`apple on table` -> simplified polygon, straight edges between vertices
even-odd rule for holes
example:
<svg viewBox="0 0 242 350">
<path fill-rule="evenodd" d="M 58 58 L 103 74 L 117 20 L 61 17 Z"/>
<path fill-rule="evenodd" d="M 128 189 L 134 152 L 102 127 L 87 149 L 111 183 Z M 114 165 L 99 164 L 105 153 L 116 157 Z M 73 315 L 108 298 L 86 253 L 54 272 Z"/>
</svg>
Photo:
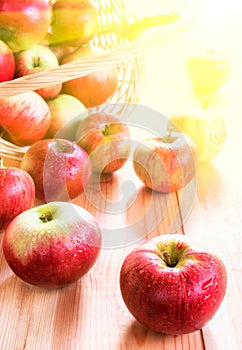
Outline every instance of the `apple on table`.
<svg viewBox="0 0 242 350">
<path fill-rule="evenodd" d="M 0 160 L 0 221 L 0 232 L 5 229 L 10 222 L 18 215 L 22 212 L 32 207 L 34 203 L 35 197 L 35 186 L 33 180 L 29 174 L 25 171 L 18 168 L 10 167 L 4 167 L 2 164 L 2 160 Z"/>
<path fill-rule="evenodd" d="M 35 143 L 29 147 L 23 156 L 20 166 L 21 168 L 29 173 L 34 180 L 36 191 L 36 198 L 44 202 L 61 201 L 69 201 L 82 193 L 88 185 L 92 171 L 92 165 L 88 155 L 85 150 L 75 143 L 65 139 L 44 139 Z"/>
<path fill-rule="evenodd" d="M 100 253 L 102 238 L 101 230 L 97 222 L 91 213 L 78 205 L 67 202 L 53 202 L 42 205 L 27 210 L 16 217 L 7 227 L 4 233 L 2 244 L 3 251 L 6 261 L 14 273 L 21 279 L 26 282 L 40 287 L 49 288 L 58 288 L 63 287 L 75 282 L 87 273 L 95 263 Z"/>
<path fill-rule="evenodd" d="M 33 91 L 28 91 L 30 92 L 23 93 L 9 97 L 4 98 L 0 98 L 0 125 L 4 130 L 2 137 L 20 146 L 28 146 L 43 138 L 48 130 L 50 123 L 50 111 L 48 106 L 44 99 L 40 95 Z"/>
<path fill-rule="evenodd" d="M 49 69 L 58 67 L 59 65 L 58 59 L 55 55 L 49 48 L 42 45 L 35 45 L 31 47 L 21 51 L 15 54 L 15 77 L 17 78 L 36 73 L 44 71 Z M 58 83 L 46 86 L 35 90 L 41 97 L 47 100 L 52 99 L 58 96 L 61 91 L 62 87 L 62 83 Z"/>
<path fill-rule="evenodd" d="M 136 174 L 146 187 L 154 191 L 166 193 L 177 191 L 183 188 L 195 177 L 198 160 L 198 150 L 196 145 L 189 137 L 182 133 L 178 132 L 169 132 L 166 136 L 160 137 L 152 137 L 141 141 L 135 148 L 133 156 L 133 166 Z"/>
<path fill-rule="evenodd" d="M 127 124 L 111 114 L 105 113 L 94 113 L 81 120 L 76 133 L 76 141 L 89 155 L 92 162 L 92 169 L 94 173 L 101 174 L 110 174 L 118 170 L 123 167 L 129 157 L 131 146 L 129 128 Z"/>
<path fill-rule="evenodd" d="M 12 80 L 14 78 L 15 70 L 15 59 L 12 51 L 8 46 L 6 43 L 1 40 L 0 41 L 0 83 L 6 81 Z"/>
<path fill-rule="evenodd" d="M 45 36 L 51 24 L 52 18 L 52 9 L 47 0 L 7 0 L 2 0 L 0 3 L 0 40 L 2 40 L 15 52 L 28 48 L 39 43 Z"/>
<path fill-rule="evenodd" d="M 122 264 L 120 272 L 120 288 L 123 301 L 134 318 L 144 326 L 154 331 L 174 335 L 191 333 L 197 331 L 206 325 L 213 317 L 222 303 L 225 295 L 227 283 L 227 275 L 225 266 L 220 258 L 209 252 L 200 251 L 199 249 L 194 249 L 187 239 L 181 234 L 165 234 L 154 238 L 144 242 L 135 248 L 127 255 Z"/>
</svg>

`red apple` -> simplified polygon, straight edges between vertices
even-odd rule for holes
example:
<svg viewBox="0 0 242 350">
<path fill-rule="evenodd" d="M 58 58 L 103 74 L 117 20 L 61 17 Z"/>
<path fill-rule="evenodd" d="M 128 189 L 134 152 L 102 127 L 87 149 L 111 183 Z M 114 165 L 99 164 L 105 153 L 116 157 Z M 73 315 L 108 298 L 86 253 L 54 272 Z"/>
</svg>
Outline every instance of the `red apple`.
<svg viewBox="0 0 242 350">
<path fill-rule="evenodd" d="M 54 20 L 52 21 L 51 30 L 52 37 L 51 44 L 56 44 L 69 42 L 73 42 L 77 41 L 80 46 L 85 44 L 90 41 L 94 37 L 97 32 L 98 28 L 98 14 L 96 9 L 90 1 L 86 0 L 56 0 L 52 7 L 53 11 L 53 16 Z"/>
<path fill-rule="evenodd" d="M 122 265 L 120 273 L 120 286 L 123 299 L 128 309 L 135 318 L 144 326 L 155 331 L 175 335 L 195 332 L 203 327 L 212 319 L 219 307 L 224 297 L 226 290 L 227 278 L 225 266 L 221 260 L 216 256 L 208 252 L 204 252 L 193 249 L 183 235 L 172 234 L 170 235 L 162 235 L 145 242 L 134 249 L 127 255 Z"/>
<path fill-rule="evenodd" d="M 186 186 L 195 176 L 198 160 L 198 150 L 196 144 L 187 136 L 179 132 L 175 132 L 161 138 L 150 138 L 142 141 L 136 148 L 133 155 L 133 165 L 135 172 L 144 185 L 153 190 L 166 193 L 177 191 Z"/>
<path fill-rule="evenodd" d="M 47 47 L 40 45 L 36 45 L 29 48 L 21 51 L 15 55 L 15 62 L 16 66 L 15 73 L 15 77 L 17 78 L 31 74 L 37 73 L 49 69 L 54 68 L 59 66 L 58 60 L 54 53 Z M 58 96 L 61 91 L 62 87 L 62 83 L 52 85 L 48 86 L 35 90 L 39 95 L 45 99 L 52 99 Z"/>
<path fill-rule="evenodd" d="M 0 41 L 0 83 L 6 81 L 12 80 L 14 76 L 15 70 L 15 61 L 13 53 L 11 49 L 1 40 Z"/>
<path fill-rule="evenodd" d="M 64 139 L 45 139 L 37 142 L 29 147 L 29 148 L 24 155 L 21 162 L 21 168 L 30 174 L 34 181 L 36 189 L 36 197 L 41 200 L 47 202 L 56 201 L 54 200 L 68 201 L 76 197 L 82 193 L 87 186 L 92 172 L 91 163 L 87 153 L 75 143 Z"/>
<path fill-rule="evenodd" d="M 113 173 L 122 167 L 128 159 L 130 152 L 130 137 L 128 125 L 121 121 L 116 117 L 110 114 L 100 113 L 92 114 L 85 118 L 81 121 L 77 130 L 76 139 L 77 143 L 83 148 L 84 148 L 91 158 L 93 171 L 99 173 Z"/>
<path fill-rule="evenodd" d="M 108 65 L 105 65 L 99 69 L 87 75 L 83 76 L 79 78 L 73 79 L 63 83 L 63 92 L 71 95 L 77 98 L 84 104 L 86 108 L 97 106 L 102 104 L 108 100 L 116 90 L 118 82 L 118 69 L 116 64 L 112 64 Z M 72 53 L 65 56 L 60 64 L 68 63 L 80 59 L 94 56 L 95 54 L 99 54 L 103 52 L 103 49 L 93 46 L 85 46 L 76 50 Z"/>
<path fill-rule="evenodd" d="M 51 120 L 49 128 L 45 138 L 66 138 L 72 141 L 75 141 L 76 130 L 80 122 L 88 114 L 87 110 L 81 102 L 73 96 L 65 94 L 60 94 L 55 98 L 47 101 L 50 111 L 51 115 Z"/>
<path fill-rule="evenodd" d="M 0 3 L 0 39 L 4 41 L 12 50 L 17 51 L 22 50 L 37 44 L 44 38 L 51 24 L 52 14 L 51 8 L 46 0 L 2 0 Z"/>
<path fill-rule="evenodd" d="M 52 288 L 63 287 L 78 280 L 90 270 L 98 258 L 101 246 L 101 231 L 95 219 L 88 211 L 77 205 L 66 202 L 54 202 L 33 208 L 24 212 L 15 218 L 8 226 L 4 234 L 3 239 L 2 246 L 5 258 L 13 272 L 20 278 L 28 283 L 42 287 Z"/>
<path fill-rule="evenodd" d="M 5 98 L 0 98 L 0 125 L 5 131 L 3 137 L 18 145 L 23 146 L 30 145 L 43 138 L 48 130 L 50 123 L 50 112 L 47 104 L 42 97 L 41 97 L 36 93 L 32 91 Z"/>
<path fill-rule="evenodd" d="M 4 230 L 11 220 L 13 220 L 17 215 L 33 206 L 35 197 L 35 188 L 33 180 L 29 174 L 23 170 L 16 168 L 12 168 L 0 168 L 0 204 L 0 231 Z"/>
</svg>

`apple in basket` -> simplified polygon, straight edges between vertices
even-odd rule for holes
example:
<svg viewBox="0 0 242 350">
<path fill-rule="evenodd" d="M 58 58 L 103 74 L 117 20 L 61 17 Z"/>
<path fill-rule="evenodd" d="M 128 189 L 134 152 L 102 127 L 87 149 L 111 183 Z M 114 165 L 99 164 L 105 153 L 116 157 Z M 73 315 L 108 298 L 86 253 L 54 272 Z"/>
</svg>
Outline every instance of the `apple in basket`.
<svg viewBox="0 0 242 350">
<path fill-rule="evenodd" d="M 29 48 L 21 51 L 15 54 L 15 63 L 16 67 L 15 72 L 15 77 L 17 78 L 31 74 L 37 73 L 49 69 L 58 67 L 59 63 L 57 58 L 53 52 L 47 47 L 40 45 L 36 45 Z M 58 96 L 61 91 L 62 87 L 62 83 L 56 83 L 58 84 L 49 85 L 35 90 L 39 95 L 45 99 L 52 99 Z"/>
<path fill-rule="evenodd" d="M 81 46 L 89 42 L 94 37 L 97 32 L 98 28 L 98 14 L 96 9 L 92 2 L 87 0 L 56 0 L 52 6 L 53 14 L 53 19 L 50 31 L 51 35 L 50 44 L 74 43 L 78 43 L 78 46 Z"/>
<path fill-rule="evenodd" d="M 118 69 L 116 64 L 111 63 L 107 65 L 102 65 L 98 69 L 91 73 L 78 78 L 73 79 L 63 83 L 63 92 L 72 95 L 80 100 L 84 104 L 86 108 L 94 107 L 102 104 L 107 101 L 116 90 L 118 82 Z M 72 62 L 76 60 L 94 56 L 95 55 L 101 54 L 105 51 L 103 49 L 98 47 L 89 45 L 89 46 L 82 47 L 76 50 L 70 54 L 66 55 L 61 62 L 61 64 L 64 64 Z"/>
<path fill-rule="evenodd" d="M 198 160 L 198 150 L 196 145 L 187 135 L 177 132 L 172 132 L 163 137 L 151 138 L 144 140 L 139 143 L 134 151 L 133 158 L 133 165 L 135 172 L 144 185 L 155 191 L 167 193 L 179 190 L 187 185 L 195 176 Z"/>
<path fill-rule="evenodd" d="M 205 252 L 194 248 L 190 242 L 181 234 L 165 234 L 154 238 L 144 242 L 132 250 L 126 257 L 121 267 L 120 274 L 120 287 L 123 300 L 131 314 L 144 326 L 154 331 L 175 335 L 195 332 L 205 326 L 213 317 L 222 303 L 226 292 L 227 278 L 226 268 L 220 258 L 209 252 Z"/>
<path fill-rule="evenodd" d="M 21 146 L 25 146 L 30 145 L 43 138 L 48 130 L 50 123 L 50 111 L 48 105 L 41 96 L 35 92 L 32 91 L 5 98 L 0 98 L 0 125 L 4 130 L 2 137 L 9 140 L 15 144 Z"/>
<path fill-rule="evenodd" d="M 88 115 L 87 110 L 81 102 L 73 96 L 61 93 L 55 98 L 47 101 L 50 110 L 51 116 L 51 120 L 49 128 L 45 138 L 65 138 L 74 142 L 77 128 L 81 120 Z"/>
<path fill-rule="evenodd" d="M 82 193 L 87 186 L 91 177 L 92 169 L 91 162 L 86 151 L 75 143 L 64 139 L 43 139 L 30 146 L 23 156 L 20 167 L 29 173 L 34 180 L 36 191 L 36 197 L 42 201 L 46 202 L 57 201 L 55 200 L 68 201 L 76 197 Z"/>
<path fill-rule="evenodd" d="M 0 5 L 0 40 L 3 40 L 13 51 L 17 51 L 25 49 L 39 43 L 45 36 L 50 26 L 52 17 L 52 11 L 51 7 L 46 0 L 6 0 L 1 0 Z"/>
<path fill-rule="evenodd" d="M 91 158 L 93 172 L 98 173 L 107 174 L 112 173 L 120 169 L 126 162 L 130 153 L 130 135 L 128 125 L 124 122 L 123 122 L 113 115 L 105 113 L 94 113 L 96 114 L 91 114 L 80 122 L 76 135 L 76 142 L 83 148 L 84 148 Z"/>
<path fill-rule="evenodd" d="M 0 41 L 0 83 L 6 81 L 12 80 L 14 76 L 15 72 L 15 61 L 13 53 L 11 49 L 1 40 Z"/>
<path fill-rule="evenodd" d="M 6 227 L 17 215 L 33 206 L 35 197 L 35 188 L 33 180 L 29 174 L 25 171 L 18 168 L 8 167 L 2 167 L 1 165 L 0 170 L 0 232 L 6 228 Z"/>
<path fill-rule="evenodd" d="M 41 205 L 28 210 L 17 216 L 8 226 L 4 233 L 2 244 L 4 256 L 12 271 L 21 279 L 26 282 L 40 287 L 51 288 L 63 287 L 78 280 L 88 272 L 95 263 L 99 255 L 101 247 L 101 231 L 96 220 L 91 213 L 79 206 L 68 202 L 52 202 L 47 204 Z"/>
</svg>

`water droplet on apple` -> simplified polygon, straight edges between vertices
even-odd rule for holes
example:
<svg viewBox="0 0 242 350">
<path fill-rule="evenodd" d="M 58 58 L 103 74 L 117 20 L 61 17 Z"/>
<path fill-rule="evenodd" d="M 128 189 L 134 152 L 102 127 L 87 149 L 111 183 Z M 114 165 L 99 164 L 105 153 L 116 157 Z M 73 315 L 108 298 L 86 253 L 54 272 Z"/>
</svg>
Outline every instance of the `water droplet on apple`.
<svg viewBox="0 0 242 350">
<path fill-rule="evenodd" d="M 205 281 L 202 285 L 202 289 L 205 290 L 210 286 L 213 284 L 213 280 L 211 277 L 209 280 Z"/>
</svg>

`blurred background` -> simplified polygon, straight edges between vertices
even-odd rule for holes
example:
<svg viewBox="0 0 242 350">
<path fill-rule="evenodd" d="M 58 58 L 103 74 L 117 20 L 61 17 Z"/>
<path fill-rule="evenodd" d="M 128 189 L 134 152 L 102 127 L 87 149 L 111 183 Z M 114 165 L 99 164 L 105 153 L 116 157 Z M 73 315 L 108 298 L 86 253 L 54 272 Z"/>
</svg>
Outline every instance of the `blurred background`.
<svg viewBox="0 0 242 350">
<path fill-rule="evenodd" d="M 161 107 L 165 110 L 169 111 L 171 103 L 174 104 L 173 97 L 176 97 L 176 103 L 186 104 L 185 100 L 189 99 L 192 103 L 191 96 L 190 85 L 187 79 L 185 68 L 185 62 L 190 55 L 201 52 L 207 49 L 211 49 L 227 56 L 231 62 L 231 72 L 229 80 L 226 84 L 226 91 L 233 89 L 233 94 L 240 102 L 240 94 L 237 89 L 241 91 L 242 73 L 242 49 L 241 45 L 242 29 L 242 4 L 241 0 L 217 0 L 191 1 L 129 0 L 137 15 L 141 18 L 148 15 L 152 15 L 168 11 L 179 10 L 188 12 L 190 7 L 194 14 L 194 21 L 189 28 L 182 33 L 177 33 L 172 40 L 162 43 L 155 48 L 146 53 L 147 71 L 147 88 L 145 91 L 145 99 L 154 107 Z M 182 93 L 182 99 L 178 98 Z"/>
</svg>

